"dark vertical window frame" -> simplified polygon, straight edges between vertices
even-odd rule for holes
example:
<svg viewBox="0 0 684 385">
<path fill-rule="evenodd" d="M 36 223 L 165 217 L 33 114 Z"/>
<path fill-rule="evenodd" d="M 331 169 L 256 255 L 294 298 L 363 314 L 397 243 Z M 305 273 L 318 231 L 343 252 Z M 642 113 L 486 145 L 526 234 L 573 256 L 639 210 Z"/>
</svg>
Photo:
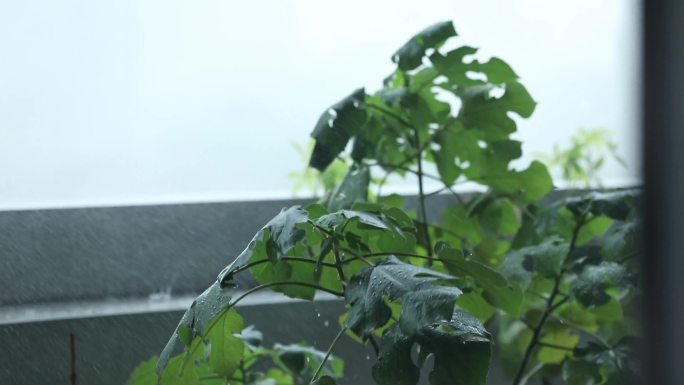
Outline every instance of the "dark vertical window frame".
<svg viewBox="0 0 684 385">
<path fill-rule="evenodd" d="M 643 111 L 642 124 L 643 166 L 645 185 L 644 204 L 645 227 L 644 236 L 645 250 L 642 267 L 645 289 L 642 309 L 645 328 L 643 359 L 645 370 L 644 383 L 667 385 L 684 384 L 684 151 L 684 0 L 642 0 L 643 51 L 642 62 L 642 101 Z"/>
</svg>

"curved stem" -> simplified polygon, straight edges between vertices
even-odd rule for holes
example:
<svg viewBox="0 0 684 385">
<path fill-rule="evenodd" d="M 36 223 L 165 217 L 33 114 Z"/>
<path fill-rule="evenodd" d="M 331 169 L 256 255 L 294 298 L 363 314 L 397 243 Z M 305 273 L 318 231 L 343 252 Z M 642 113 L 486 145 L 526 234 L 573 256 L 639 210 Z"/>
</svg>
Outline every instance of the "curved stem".
<svg viewBox="0 0 684 385">
<path fill-rule="evenodd" d="M 343 265 L 358 259 L 362 260 L 364 262 L 370 266 L 371 266 L 375 265 L 367 259 L 364 255 L 359 254 L 352 250 L 347 248 L 340 248 L 339 250 L 353 255 L 353 257 L 346 259 L 340 261 L 340 264 Z"/>
<path fill-rule="evenodd" d="M 323 359 L 315 372 L 312 377 L 310 384 L 312 384 L 317 378 L 321 371 L 331 354 L 335 346 L 341 337 L 347 329 L 347 326 L 341 328 L 337 335 L 335 337 L 328 349 Z"/>
<path fill-rule="evenodd" d="M 215 325 L 217 319 L 247 296 L 257 291 L 274 286 L 288 286 L 286 285 L 309 287 L 329 293 L 339 297 L 343 297 L 344 293 L 335 291 L 324 287 L 306 282 L 294 281 L 276 281 L 259 285 L 246 291 L 237 297 L 227 306 L 219 312 L 207 326 L 202 333 L 204 334 L 208 333 Z"/>
<path fill-rule="evenodd" d="M 233 307 L 239 302 L 247 296 L 255 292 L 269 287 L 276 286 L 289 286 L 287 285 L 308 287 L 323 291 L 334 295 L 339 297 L 343 297 L 344 293 L 340 292 L 317 285 L 306 282 L 296 281 L 275 281 L 256 286 L 246 291 L 239 296 L 233 301 L 232 301 L 228 307 L 229 308 Z"/>
<path fill-rule="evenodd" d="M 262 259 L 264 260 L 259 260 L 251 262 L 245 265 L 239 267 L 234 270 L 233 275 L 242 271 L 261 264 L 271 262 L 271 259 Z M 287 261 L 301 262 L 313 264 L 317 264 L 317 261 L 311 259 L 300 257 L 296 257 L 286 256 L 279 259 Z M 333 268 L 337 266 L 331 263 L 321 262 L 321 266 L 331 267 Z"/>
<path fill-rule="evenodd" d="M 397 255 L 418 258 L 433 261 L 438 261 L 438 258 L 431 257 L 418 254 L 401 252 L 379 252 L 364 254 L 359 254 L 349 249 L 343 248 L 339 250 L 352 254 L 353 256 L 349 258 L 345 259 L 341 261 L 342 264 L 346 264 L 358 259 L 362 259 L 363 260 L 369 258 L 381 256 L 386 256 Z M 369 262 L 371 265 L 373 264 Z"/>
</svg>

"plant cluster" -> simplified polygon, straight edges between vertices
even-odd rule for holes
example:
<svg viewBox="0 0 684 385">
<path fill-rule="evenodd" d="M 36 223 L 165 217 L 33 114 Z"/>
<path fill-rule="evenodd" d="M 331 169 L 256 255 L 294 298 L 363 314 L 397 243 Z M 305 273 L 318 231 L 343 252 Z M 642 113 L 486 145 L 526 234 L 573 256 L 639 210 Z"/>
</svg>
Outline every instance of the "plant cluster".
<svg viewBox="0 0 684 385">
<path fill-rule="evenodd" d="M 513 139 L 517 117 L 529 118 L 536 105 L 514 71 L 501 59 L 478 60 L 475 47 L 451 47 L 456 33 L 451 21 L 433 25 L 414 36 L 391 57 L 397 67 L 376 93 L 359 89 L 324 111 L 313 131 L 314 145 L 309 164 L 320 171 L 343 158 L 349 163 L 346 175 L 320 203 L 286 208 L 263 227 L 239 256 L 219 274 L 217 281 L 188 308 L 161 356 L 138 367 L 129 384 L 334 384 L 341 375 L 341 364 L 331 355 L 338 340 L 347 336 L 373 349 L 377 357 L 370 376 L 379 385 L 415 385 L 425 370 L 432 385 L 485 385 L 494 351 L 513 385 L 561 377 L 569 384 L 625 384 L 638 375 L 634 353 L 638 332 L 634 310 L 637 297 L 635 258 L 639 251 L 634 240 L 639 223 L 635 210 L 637 191 L 629 190 L 576 194 L 540 203 L 554 187 L 546 167 L 536 160 L 523 169 L 511 168 L 511 161 L 522 157 L 521 143 Z M 268 289 L 295 298 L 314 300 L 318 291 L 341 297 L 346 305 L 338 334 L 325 353 L 304 346 L 263 348 L 253 341 L 254 329 L 246 329 L 234 306 L 251 293 Z M 397 195 L 368 195 L 371 181 L 380 186 L 392 175 L 412 176 L 417 183 L 417 210 L 406 212 L 404 199 Z M 443 207 L 437 219 L 428 217 L 429 200 L 438 193 L 453 194 L 453 203 Z M 259 284 L 238 294 L 232 287 L 235 275 L 250 273 Z M 470 181 L 487 188 L 485 193 L 464 195 L 454 192 L 454 185 Z M 252 365 L 261 358 L 274 360 L 274 368 L 264 373 Z M 425 191 L 428 179 L 441 185 L 436 191 Z"/>
</svg>

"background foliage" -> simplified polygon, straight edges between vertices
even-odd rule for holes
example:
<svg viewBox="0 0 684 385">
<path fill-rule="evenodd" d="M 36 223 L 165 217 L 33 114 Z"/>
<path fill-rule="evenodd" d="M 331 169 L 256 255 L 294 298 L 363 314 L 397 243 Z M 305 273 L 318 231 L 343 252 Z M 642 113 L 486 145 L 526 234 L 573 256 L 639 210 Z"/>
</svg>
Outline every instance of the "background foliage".
<svg viewBox="0 0 684 385">
<path fill-rule="evenodd" d="M 441 22 L 416 34 L 391 57 L 397 68 L 374 93 L 360 88 L 325 110 L 311 133 L 315 141 L 309 165 L 322 172 L 334 168 L 322 183 L 327 196 L 318 203 L 287 208 L 268 222 L 211 286 L 189 308 L 159 358 L 142 364 L 132 375 L 130 384 L 227 384 L 334 384 L 342 375 L 342 363 L 331 355 L 339 338 L 351 338 L 374 349 L 378 358 L 370 375 L 378 385 L 416 384 L 425 370 L 432 385 L 485 384 L 494 352 L 515 385 L 561 378 L 568 384 L 624 384 L 636 380 L 638 371 L 634 355 L 638 332 L 634 307 L 638 297 L 635 264 L 639 219 L 636 210 L 637 190 L 596 191 L 544 199 L 554 186 L 546 166 L 537 160 L 518 170 L 509 165 L 522 156 L 521 143 L 513 139 L 519 118 L 529 118 L 537 105 L 509 65 L 497 57 L 480 60 L 474 47 L 452 45 L 456 32 L 451 22 Z M 341 297 L 346 305 L 338 334 L 325 353 L 303 345 L 262 347 L 258 332 L 244 325 L 234 306 L 248 295 L 264 288 L 311 301 L 318 290 Z M 403 197 L 382 195 L 379 188 L 393 175 L 413 178 L 417 186 L 416 211 L 406 211 Z M 432 196 L 442 193 L 454 195 L 454 203 L 443 208 L 438 217 L 430 218 L 426 209 Z M 260 285 L 239 293 L 231 289 L 234 275 L 249 272 Z M 453 186 L 472 181 L 486 188 L 485 193 L 460 195 Z M 426 178 L 441 183 L 436 191 L 425 191 Z M 263 372 L 253 363 L 270 360 L 272 368 Z M 369 194 L 370 186 L 378 188 L 378 194 Z M 302 177 L 311 182 L 313 173 Z"/>
</svg>

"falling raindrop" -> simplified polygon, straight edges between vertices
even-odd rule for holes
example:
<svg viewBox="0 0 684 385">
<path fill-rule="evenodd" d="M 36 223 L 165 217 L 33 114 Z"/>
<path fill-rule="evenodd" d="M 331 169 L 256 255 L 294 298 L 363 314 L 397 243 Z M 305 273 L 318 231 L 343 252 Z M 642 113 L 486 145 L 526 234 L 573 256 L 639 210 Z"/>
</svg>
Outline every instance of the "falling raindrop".
<svg viewBox="0 0 684 385">
<path fill-rule="evenodd" d="M 330 325 L 329 321 L 327 320 L 324 321 L 324 326 L 327 327 Z"/>
</svg>

